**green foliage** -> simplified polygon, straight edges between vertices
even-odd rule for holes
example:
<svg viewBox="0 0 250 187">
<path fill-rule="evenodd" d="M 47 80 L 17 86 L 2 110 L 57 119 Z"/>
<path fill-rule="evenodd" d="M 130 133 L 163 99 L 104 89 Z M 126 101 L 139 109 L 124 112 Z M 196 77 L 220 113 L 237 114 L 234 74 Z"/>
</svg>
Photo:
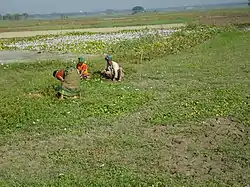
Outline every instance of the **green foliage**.
<svg viewBox="0 0 250 187">
<path fill-rule="evenodd" d="M 190 26 L 185 31 L 174 34 L 175 39 L 198 44 L 202 41 L 206 42 L 188 50 L 182 48 L 174 47 L 177 51 L 168 53 L 161 57 L 153 43 L 154 49 L 149 48 L 148 42 L 158 41 L 157 36 L 124 42 L 125 49 L 118 54 L 121 59 L 123 51 L 127 53 L 122 62 L 126 73 L 124 82 L 116 84 L 99 78 L 95 72 L 100 70 L 106 65 L 103 59 L 89 61 L 92 79 L 81 83 L 81 99 L 68 99 L 61 101 L 56 99 L 53 86 L 60 83 L 52 75 L 52 71 L 72 64 L 60 61 L 45 61 L 28 64 L 27 63 L 0 65 L 0 95 L 1 99 L 0 112 L 1 166 L 0 170 L 1 186 L 246 186 L 249 182 L 249 156 L 250 92 L 249 61 L 250 57 L 249 48 L 250 33 L 238 31 L 210 29 L 202 27 L 196 28 L 200 36 L 193 33 L 194 26 Z M 147 45 L 146 54 L 152 53 L 150 61 L 144 61 L 140 64 L 133 64 L 133 58 L 140 59 L 142 44 Z M 134 45 L 140 49 L 129 50 Z M 163 42 L 170 39 L 160 38 Z M 179 50 L 186 50 L 180 54 Z M 181 45 L 176 41 L 176 46 Z M 162 46 L 168 49 L 166 44 Z M 136 54 L 130 52 L 136 50 Z"/>
<path fill-rule="evenodd" d="M 54 35 L 31 37 L 24 39 L 14 39 L 8 40 L 0 43 L 0 49 L 9 49 L 9 47 L 4 44 L 11 44 L 17 42 L 21 42 L 20 45 L 25 45 L 26 42 L 35 42 L 27 49 L 33 50 L 37 50 L 35 45 L 37 40 L 41 40 L 44 44 L 39 47 L 40 50 L 58 52 L 75 52 L 87 54 L 96 54 L 101 55 L 108 52 L 109 53 L 116 54 L 117 59 L 129 59 L 136 63 L 140 63 L 141 60 L 149 60 L 157 57 L 161 57 L 165 55 L 175 54 L 181 51 L 186 50 L 197 45 L 202 43 L 207 40 L 215 36 L 223 31 L 232 29 L 233 27 L 222 28 L 212 27 L 201 25 L 188 25 L 188 26 L 178 31 L 174 32 L 170 35 L 150 34 L 150 30 L 146 29 L 138 31 L 125 31 L 118 33 L 121 34 L 132 33 L 141 35 L 141 37 L 136 39 L 124 39 L 111 42 L 95 39 L 86 41 L 81 43 L 60 43 L 56 44 L 50 43 L 50 39 L 56 38 L 60 35 Z M 94 33 L 81 33 L 78 32 L 74 33 L 70 33 L 64 36 L 68 37 L 75 36 L 73 37 L 82 36 L 92 36 Z M 165 32 L 164 30 L 161 32 Z"/>
<path fill-rule="evenodd" d="M 52 87 L 60 83 L 52 77 L 53 70 L 68 65 L 66 64 L 61 64 L 57 61 L 52 62 L 43 62 L 39 64 L 32 64 L 26 65 L 22 64 L 18 65 L 18 69 L 16 69 L 16 65 L 1 66 L 5 68 L 1 70 L 4 76 L 11 75 L 6 81 L 12 80 L 8 87 L 2 90 L 1 95 L 2 96 L 1 121 L 0 120 L 2 131 L 9 131 L 9 129 L 24 129 L 36 126 L 38 128 L 47 126 L 47 128 L 59 125 L 63 127 L 74 125 L 84 124 L 84 119 L 101 117 L 102 119 L 111 118 L 122 115 L 137 109 L 141 106 L 147 103 L 152 93 L 140 90 L 135 87 L 117 84 L 110 84 L 107 82 L 102 80 L 98 77 L 88 81 L 82 81 L 81 90 L 82 99 L 78 100 L 69 99 L 64 102 L 59 102 L 55 97 L 56 92 Z M 63 124 L 59 122 L 63 119 L 65 119 L 70 116 L 72 117 L 70 121 L 65 120 Z M 14 78 L 10 73 L 17 70 Z M 48 118 L 52 113 L 57 118 Z M 35 70 L 36 77 L 33 77 L 33 70 Z M 4 81 L 0 85 L 4 87 Z M 21 82 L 25 82 L 25 84 L 21 84 Z M 20 83 L 22 86 L 18 86 Z M 72 112 L 74 109 L 74 115 Z"/>
<path fill-rule="evenodd" d="M 132 8 L 132 14 L 134 14 L 139 13 L 144 11 L 144 8 L 141 6 L 136 6 Z"/>
<path fill-rule="evenodd" d="M 21 14 L 9 14 L 1 15 L 0 13 L 0 20 L 13 20 L 11 21 L 16 20 L 14 21 L 19 20 L 27 20 L 29 16 L 28 13 L 23 13 Z"/>
<path fill-rule="evenodd" d="M 186 50 L 197 45 L 202 43 L 207 40 L 222 32 L 224 29 L 220 28 L 204 26 L 200 25 L 190 25 L 185 28 L 172 34 L 171 38 L 157 35 L 153 35 L 133 40 L 127 40 L 116 44 L 111 46 L 110 52 L 116 54 L 117 58 L 122 59 L 132 59 L 133 62 L 138 63 L 142 60 L 149 60 L 171 54 L 175 54 L 181 51 Z"/>
</svg>

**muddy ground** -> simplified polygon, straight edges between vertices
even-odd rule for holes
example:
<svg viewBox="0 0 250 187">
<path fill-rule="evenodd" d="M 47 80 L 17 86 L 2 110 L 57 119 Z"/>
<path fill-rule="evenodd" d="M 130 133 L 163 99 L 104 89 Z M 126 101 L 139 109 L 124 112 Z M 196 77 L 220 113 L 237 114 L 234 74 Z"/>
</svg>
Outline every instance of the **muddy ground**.
<svg viewBox="0 0 250 187">
<path fill-rule="evenodd" d="M 225 26 L 230 24 L 243 25 L 241 24 L 249 25 L 250 23 L 250 13 L 243 13 L 241 14 L 224 15 L 218 16 L 206 16 L 200 17 L 199 22 L 203 24 L 210 25 Z"/>
<path fill-rule="evenodd" d="M 4 50 L 6 51 L 0 51 L 0 64 L 12 63 L 19 62 L 26 62 L 48 60 L 52 59 L 55 60 L 60 60 L 73 61 L 77 60 L 78 56 L 82 54 L 71 53 L 63 54 L 56 53 L 42 52 L 23 50 L 17 50 L 13 51 L 9 50 Z M 92 55 L 83 55 L 86 57 L 90 58 L 91 57 L 95 57 Z"/>
</svg>

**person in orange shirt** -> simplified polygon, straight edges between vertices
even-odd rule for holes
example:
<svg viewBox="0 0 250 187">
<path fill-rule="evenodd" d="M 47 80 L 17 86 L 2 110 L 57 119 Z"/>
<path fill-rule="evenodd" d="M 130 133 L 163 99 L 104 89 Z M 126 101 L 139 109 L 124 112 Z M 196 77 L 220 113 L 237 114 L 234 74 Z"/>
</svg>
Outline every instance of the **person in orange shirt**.
<svg viewBox="0 0 250 187">
<path fill-rule="evenodd" d="M 63 82 L 65 77 L 65 70 L 63 69 L 59 70 L 55 70 L 53 73 L 53 76 L 59 80 Z"/>
<path fill-rule="evenodd" d="M 85 59 L 83 58 L 85 57 L 79 57 L 78 60 L 77 66 L 76 66 L 80 73 L 81 78 L 84 79 L 90 79 L 90 77 L 88 71 L 88 66 Z"/>
<path fill-rule="evenodd" d="M 68 68 L 57 70 L 56 69 L 53 73 L 53 76 L 61 82 L 61 85 L 60 85 L 56 87 L 55 88 L 57 92 L 57 97 L 61 99 L 63 99 L 64 96 L 76 97 L 80 95 L 80 79 L 78 70 L 74 67 L 66 67 Z"/>
</svg>

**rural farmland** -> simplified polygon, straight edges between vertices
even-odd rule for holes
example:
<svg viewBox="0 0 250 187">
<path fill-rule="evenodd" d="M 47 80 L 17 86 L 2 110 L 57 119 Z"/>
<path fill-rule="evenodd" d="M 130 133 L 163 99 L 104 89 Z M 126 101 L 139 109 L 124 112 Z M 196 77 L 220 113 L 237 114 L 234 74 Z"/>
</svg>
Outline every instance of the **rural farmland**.
<svg viewBox="0 0 250 187">
<path fill-rule="evenodd" d="M 148 13 L 129 16 L 137 20 L 128 24 L 129 15 L 122 20 L 117 18 L 112 22 L 107 17 L 99 18 L 99 26 L 95 18 L 90 18 L 88 24 L 72 28 L 71 20 L 61 20 L 41 21 L 39 26 L 35 19 L 16 22 L 21 25 L 14 27 L 14 22 L 2 22 L 0 29 L 0 96 L 1 100 L 0 111 L 0 186 L 138 186 L 250 186 L 250 133 L 250 53 L 249 8 L 240 9 L 178 12 L 169 14 L 158 14 L 158 25 L 156 13 Z M 91 79 L 81 81 L 81 99 L 73 99 L 57 100 L 55 86 L 61 84 L 52 75 L 54 70 L 76 65 L 75 61 L 81 55 L 86 57 Z M 107 53 L 112 54 L 115 61 L 122 65 L 125 71 L 125 80 L 119 83 L 100 78 L 99 72 L 103 70 L 106 64 L 103 55 Z M 51 58 L 39 59 L 40 54 Z M 147 25 L 139 21 L 147 18 Z M 66 26 L 62 29 L 62 21 Z M 93 23 L 96 28 L 90 27 Z M 16 62 L 9 63 L 12 59 Z"/>
</svg>

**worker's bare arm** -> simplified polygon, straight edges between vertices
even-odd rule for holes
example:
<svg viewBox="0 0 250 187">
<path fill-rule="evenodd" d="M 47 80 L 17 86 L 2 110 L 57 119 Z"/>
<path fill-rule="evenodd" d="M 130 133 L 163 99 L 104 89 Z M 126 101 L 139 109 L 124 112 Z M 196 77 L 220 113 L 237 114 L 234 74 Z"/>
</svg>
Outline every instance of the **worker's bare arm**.
<svg viewBox="0 0 250 187">
<path fill-rule="evenodd" d="M 58 76 L 58 78 L 61 79 L 59 80 L 63 82 L 64 80 L 62 76 Z"/>
</svg>

